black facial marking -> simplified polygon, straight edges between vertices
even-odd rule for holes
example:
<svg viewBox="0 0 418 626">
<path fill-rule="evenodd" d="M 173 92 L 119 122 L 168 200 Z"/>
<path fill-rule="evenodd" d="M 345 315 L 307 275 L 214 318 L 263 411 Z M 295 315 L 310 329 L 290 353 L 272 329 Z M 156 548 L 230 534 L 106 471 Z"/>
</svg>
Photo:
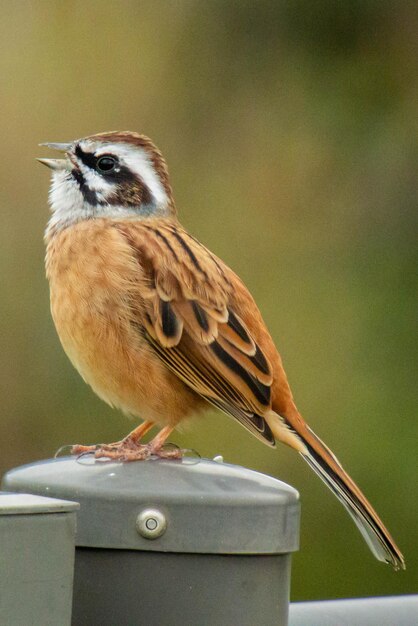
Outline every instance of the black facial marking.
<svg viewBox="0 0 418 626">
<path fill-rule="evenodd" d="M 263 384 L 250 374 L 231 356 L 221 347 L 217 341 L 215 341 L 209 346 L 216 355 L 224 364 L 229 369 L 239 376 L 251 391 L 259 402 L 264 406 L 269 406 L 270 402 L 270 394 L 271 392 L 270 387 Z"/>
<path fill-rule="evenodd" d="M 141 201 L 143 205 L 151 205 L 154 201 L 153 197 L 149 189 L 142 181 L 139 177 L 137 177 L 137 181 L 138 181 L 141 187 L 142 191 Z"/>
<path fill-rule="evenodd" d="M 127 182 L 132 183 L 136 182 L 138 179 L 136 175 L 128 168 L 125 166 L 118 164 L 115 168 L 109 171 L 104 171 L 98 170 L 98 173 L 110 182 L 121 183 Z"/>
<path fill-rule="evenodd" d="M 107 154 L 101 154 L 98 158 L 95 154 L 88 152 L 84 152 L 78 144 L 75 149 L 75 155 L 82 163 L 108 180 L 112 180 L 119 181 L 128 180 L 132 181 L 136 179 L 135 175 L 127 167 L 120 165 L 118 159 L 115 155 Z M 100 166 L 108 160 L 112 160 L 115 166 L 106 170 Z"/>
<path fill-rule="evenodd" d="M 95 169 L 96 167 L 97 159 L 93 153 L 85 152 L 84 153 L 79 144 L 77 144 L 75 150 L 75 154 L 78 159 L 85 165 L 91 169 Z"/>
<path fill-rule="evenodd" d="M 75 149 L 75 154 L 80 161 L 85 165 L 96 172 L 107 180 L 117 182 L 134 182 L 138 180 L 136 175 L 128 168 L 120 164 L 118 159 L 115 155 L 107 154 L 102 154 L 98 157 L 92 153 L 83 151 L 78 144 Z M 112 159 L 114 162 L 114 167 L 108 170 L 101 169 L 101 162 L 106 159 Z"/>
<path fill-rule="evenodd" d="M 105 203 L 97 198 L 97 193 L 89 188 L 81 171 L 76 168 L 73 168 L 72 173 L 73 178 L 75 179 L 79 186 L 80 190 L 83 195 L 84 199 L 92 206 L 102 205 Z"/>
<path fill-rule="evenodd" d="M 98 157 L 94 154 L 90 152 L 84 152 L 78 143 L 74 152 L 77 158 L 87 167 L 95 172 L 107 181 L 115 186 L 114 192 L 107 198 L 105 202 L 97 200 L 97 194 L 89 189 L 80 171 L 75 177 L 76 179 L 82 177 L 84 186 L 80 187 L 86 200 L 91 204 L 125 205 L 134 207 L 143 206 L 151 206 L 154 201 L 153 197 L 148 187 L 143 183 L 142 179 L 128 168 L 120 163 L 116 155 L 108 154 L 102 154 Z M 113 163 L 112 167 L 107 168 L 106 164 L 110 165 Z"/>
</svg>

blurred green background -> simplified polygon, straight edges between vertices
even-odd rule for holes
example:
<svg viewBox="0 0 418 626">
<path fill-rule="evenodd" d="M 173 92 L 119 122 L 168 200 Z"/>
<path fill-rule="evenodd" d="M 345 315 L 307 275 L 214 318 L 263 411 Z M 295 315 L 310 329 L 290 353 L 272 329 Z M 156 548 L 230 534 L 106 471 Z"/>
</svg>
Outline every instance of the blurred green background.
<svg viewBox="0 0 418 626">
<path fill-rule="evenodd" d="M 397 573 L 374 560 L 345 511 L 296 454 L 281 445 L 277 451 L 265 447 L 228 418 L 214 411 L 172 438 L 180 445 L 195 448 L 204 456 L 223 454 L 226 460 L 272 474 L 294 485 L 302 495 L 301 551 L 293 559 L 292 600 L 417 592 L 418 432 L 413 316 L 417 289 L 416 221 L 417 160 L 418 14 L 416 2 L 359 1 L 171 1 L 0 1 L 0 79 L 2 163 L 0 170 L 0 252 L 2 291 L 0 374 L 2 384 L 0 434 L 1 470 L 50 456 L 63 444 L 116 440 L 134 425 L 98 400 L 72 368 L 60 346 L 51 321 L 43 265 L 43 232 L 47 217 L 48 172 L 34 161 L 35 156 L 52 156 L 38 142 L 69 140 L 104 130 L 136 130 L 150 135 L 167 156 L 182 223 L 238 272 L 252 291 L 282 354 L 299 408 L 360 484 L 396 538 L 407 559 L 408 571 Z"/>
</svg>

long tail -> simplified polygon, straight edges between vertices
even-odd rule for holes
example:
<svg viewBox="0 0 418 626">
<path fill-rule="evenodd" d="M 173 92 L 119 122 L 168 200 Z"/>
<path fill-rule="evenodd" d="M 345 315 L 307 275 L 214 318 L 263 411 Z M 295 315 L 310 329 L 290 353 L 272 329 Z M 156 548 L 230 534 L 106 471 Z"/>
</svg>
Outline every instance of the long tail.
<svg viewBox="0 0 418 626">
<path fill-rule="evenodd" d="M 283 436 L 284 432 L 284 427 L 283 423 L 279 426 L 276 420 L 273 428 L 272 420 L 268 420 L 275 436 L 298 450 L 304 459 L 336 496 L 346 509 L 356 524 L 371 550 L 377 559 L 391 564 L 395 570 L 405 569 L 405 561 L 403 556 L 392 537 L 369 502 L 356 484 L 345 471 L 333 453 L 308 426 L 298 413 L 293 419 L 285 419 L 286 429 L 288 434 Z M 289 435 L 295 438 L 295 442 L 289 441 Z"/>
</svg>

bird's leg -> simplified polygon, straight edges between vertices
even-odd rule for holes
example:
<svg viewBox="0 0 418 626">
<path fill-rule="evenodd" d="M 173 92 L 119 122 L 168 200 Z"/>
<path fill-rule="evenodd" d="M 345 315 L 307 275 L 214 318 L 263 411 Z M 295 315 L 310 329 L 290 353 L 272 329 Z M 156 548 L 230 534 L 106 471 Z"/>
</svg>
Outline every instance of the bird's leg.
<svg viewBox="0 0 418 626">
<path fill-rule="evenodd" d="M 166 426 L 158 432 L 156 436 L 152 439 L 148 445 L 150 450 L 151 454 L 157 456 L 161 458 L 180 458 L 183 456 L 182 451 L 178 448 L 164 449 L 164 444 L 174 428 L 170 426 Z"/>
<path fill-rule="evenodd" d="M 77 455 L 88 453 L 94 453 L 98 451 L 103 451 L 107 450 L 112 451 L 121 450 L 122 448 L 127 450 L 134 449 L 138 446 L 138 443 L 141 439 L 154 425 L 153 422 L 145 421 L 128 434 L 123 440 L 108 444 L 92 445 L 88 446 L 82 445 L 73 445 L 70 454 Z"/>
<path fill-rule="evenodd" d="M 148 421 L 145 421 L 133 430 L 121 441 L 115 443 L 107 444 L 110 447 L 115 447 L 123 445 L 129 446 L 133 444 L 137 444 L 147 432 L 153 428 L 154 424 Z"/>
</svg>

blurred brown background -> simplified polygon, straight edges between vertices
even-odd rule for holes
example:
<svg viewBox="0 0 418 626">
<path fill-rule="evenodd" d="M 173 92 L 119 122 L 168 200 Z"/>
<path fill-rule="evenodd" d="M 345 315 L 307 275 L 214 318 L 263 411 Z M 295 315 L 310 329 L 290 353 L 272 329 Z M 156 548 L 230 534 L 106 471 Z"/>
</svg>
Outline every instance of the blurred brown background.
<svg viewBox="0 0 418 626">
<path fill-rule="evenodd" d="M 152 136 L 167 157 L 182 222 L 241 275 L 255 296 L 281 352 L 300 409 L 364 489 L 405 552 L 408 570 L 397 574 L 373 559 L 345 511 L 295 453 L 281 446 L 275 451 L 263 446 L 227 417 L 214 412 L 173 439 L 179 444 L 197 449 L 204 457 L 222 453 L 226 460 L 278 476 L 300 490 L 302 502 L 301 552 L 294 557 L 292 600 L 417 592 L 417 477 L 416 352 L 413 340 L 414 301 L 417 291 L 416 226 L 418 39 L 418 14 L 416 2 L 359 1 L 171 1 L 0 1 L 0 79 L 2 163 L 0 170 L 0 253 L 2 289 L 0 374 L 2 387 L 0 433 L 1 470 L 50 456 L 64 443 L 110 441 L 122 437 L 133 424 L 98 400 L 74 371 L 59 345 L 49 313 L 48 292 L 43 266 L 43 232 L 47 217 L 48 172 L 34 161 L 35 156 L 52 156 L 37 144 L 42 141 L 66 141 L 100 131 L 131 129 Z"/>
</svg>

